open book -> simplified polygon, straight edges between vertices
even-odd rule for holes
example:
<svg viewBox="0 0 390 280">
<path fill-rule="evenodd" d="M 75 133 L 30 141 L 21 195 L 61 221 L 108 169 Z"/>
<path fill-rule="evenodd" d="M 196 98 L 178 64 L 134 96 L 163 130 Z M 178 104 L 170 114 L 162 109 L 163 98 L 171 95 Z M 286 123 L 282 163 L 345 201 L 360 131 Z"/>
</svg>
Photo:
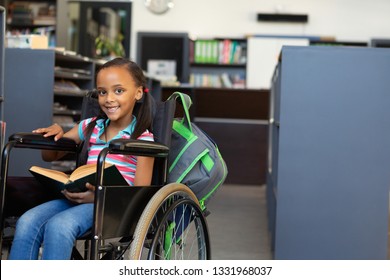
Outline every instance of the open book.
<svg viewBox="0 0 390 280">
<path fill-rule="evenodd" d="M 65 189 L 71 192 L 83 192 L 88 190 L 85 185 L 87 182 L 91 184 L 96 186 L 96 178 L 97 164 L 89 164 L 81 166 L 74 170 L 71 174 L 67 174 L 63 172 L 55 170 L 40 167 L 36 166 L 32 166 L 29 170 L 37 180 L 43 185 L 51 186 L 55 187 L 60 191 Z M 128 184 L 115 165 L 107 163 L 105 165 L 103 180 L 104 185 L 128 185 Z"/>
</svg>

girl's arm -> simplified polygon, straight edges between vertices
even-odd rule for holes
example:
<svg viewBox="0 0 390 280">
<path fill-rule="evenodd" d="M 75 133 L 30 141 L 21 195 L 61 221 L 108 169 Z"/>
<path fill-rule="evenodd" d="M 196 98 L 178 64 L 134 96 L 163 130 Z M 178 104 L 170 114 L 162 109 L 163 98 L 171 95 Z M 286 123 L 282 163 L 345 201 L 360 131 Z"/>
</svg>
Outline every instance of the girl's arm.
<svg viewBox="0 0 390 280">
<path fill-rule="evenodd" d="M 77 144 L 81 141 L 78 134 L 78 127 L 77 125 L 72 128 L 72 129 L 65 133 L 64 132 L 61 126 L 57 124 L 54 124 L 49 127 L 45 128 L 40 128 L 33 130 L 33 133 L 39 133 L 43 134 L 44 137 L 47 137 L 54 136 L 54 140 L 56 141 L 62 137 L 66 137 L 71 139 L 75 141 Z M 62 151 L 46 150 L 42 150 L 42 157 L 44 161 L 52 161 L 57 160 L 63 157 L 67 152 Z"/>
<path fill-rule="evenodd" d="M 135 187 L 136 186 L 149 186 L 151 183 L 153 170 L 154 158 L 152 157 L 144 157 L 138 156 L 137 160 L 137 164 L 134 182 Z"/>
</svg>

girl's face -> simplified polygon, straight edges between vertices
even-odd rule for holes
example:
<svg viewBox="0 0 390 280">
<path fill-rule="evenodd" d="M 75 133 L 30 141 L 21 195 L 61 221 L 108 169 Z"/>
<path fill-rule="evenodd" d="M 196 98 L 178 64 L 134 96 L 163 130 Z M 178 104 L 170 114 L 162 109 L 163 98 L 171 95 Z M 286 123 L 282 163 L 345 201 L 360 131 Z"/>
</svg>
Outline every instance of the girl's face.
<svg viewBox="0 0 390 280">
<path fill-rule="evenodd" d="M 101 108 L 110 120 L 111 122 L 119 125 L 123 128 L 128 126 L 132 120 L 132 114 L 136 101 L 142 98 L 143 90 L 142 86 L 137 87 L 133 78 L 127 70 L 126 68 L 118 66 L 119 67 L 111 67 L 101 70 L 97 76 L 97 87 L 99 104 Z"/>
</svg>

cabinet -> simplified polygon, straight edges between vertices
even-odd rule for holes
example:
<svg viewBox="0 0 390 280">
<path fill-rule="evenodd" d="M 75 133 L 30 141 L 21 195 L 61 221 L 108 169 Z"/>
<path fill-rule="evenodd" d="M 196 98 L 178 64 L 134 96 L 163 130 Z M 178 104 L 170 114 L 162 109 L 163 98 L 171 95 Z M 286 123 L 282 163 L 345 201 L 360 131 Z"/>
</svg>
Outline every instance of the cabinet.
<svg viewBox="0 0 390 280">
<path fill-rule="evenodd" d="M 190 84 L 196 87 L 236 88 L 245 88 L 246 82 L 247 41 L 246 39 L 217 38 L 215 39 L 199 39 L 194 41 L 190 41 Z"/>
<path fill-rule="evenodd" d="M 390 167 L 390 129 L 388 125 L 390 114 L 388 107 L 390 103 L 390 81 L 385 73 L 390 72 L 390 53 L 387 49 L 312 46 L 306 47 L 291 47 L 282 48 L 281 59 L 274 73 L 271 97 L 267 186 L 267 200 L 269 224 L 272 238 L 275 259 L 387 259 L 388 238 Z"/>
<path fill-rule="evenodd" d="M 13 0 L 9 0 L 5 1 L 7 9 L 7 15 L 6 26 L 8 31 L 14 34 L 43 34 L 49 36 L 49 46 L 54 47 L 56 44 L 55 39 L 57 8 L 57 0 L 41 0 L 31 1 Z"/>
</svg>

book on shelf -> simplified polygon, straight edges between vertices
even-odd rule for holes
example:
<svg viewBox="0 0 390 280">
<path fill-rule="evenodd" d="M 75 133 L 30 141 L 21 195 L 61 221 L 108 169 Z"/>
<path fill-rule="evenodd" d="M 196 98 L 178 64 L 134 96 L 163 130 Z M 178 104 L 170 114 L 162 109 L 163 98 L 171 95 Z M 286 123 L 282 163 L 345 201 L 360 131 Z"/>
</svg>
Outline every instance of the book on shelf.
<svg viewBox="0 0 390 280">
<path fill-rule="evenodd" d="M 232 84 L 232 88 L 241 89 L 245 88 L 246 86 L 246 81 L 245 76 L 241 75 L 243 74 L 236 74 L 230 75 L 230 77 Z"/>
<path fill-rule="evenodd" d="M 225 72 L 224 73 L 218 74 L 195 73 L 190 74 L 190 85 L 197 87 L 203 87 L 224 88 L 245 88 L 246 84 L 245 76 L 239 73 L 235 74 L 229 74 Z"/>
<path fill-rule="evenodd" d="M 228 39 L 226 39 L 221 42 L 222 47 L 222 51 L 220 55 L 219 62 L 219 63 L 224 64 L 229 64 L 230 62 L 231 47 L 232 41 Z"/>
<path fill-rule="evenodd" d="M 37 166 L 32 166 L 29 170 L 36 179 L 39 182 L 43 185 L 56 188 L 59 191 L 66 190 L 70 192 L 83 192 L 88 190 L 85 186 L 87 182 L 91 184 L 96 186 L 96 178 L 97 164 L 87 164 L 77 168 L 70 174 L 65 173 L 57 170 L 50 169 Z M 106 162 L 104 170 L 103 183 L 105 185 L 128 185 L 128 184 L 115 165 L 107 163 Z"/>
<path fill-rule="evenodd" d="M 218 87 L 216 88 L 222 87 L 221 78 L 220 80 L 220 75 L 216 74 L 191 74 L 190 77 L 190 83 L 192 86 L 203 87 Z"/>
<path fill-rule="evenodd" d="M 227 73 L 223 73 L 221 74 L 221 78 L 223 86 L 223 87 L 228 88 L 232 88 L 233 86 L 232 82 L 228 74 Z"/>
<path fill-rule="evenodd" d="M 190 57 L 190 61 L 194 63 L 217 64 L 229 65 L 230 64 L 246 64 L 246 42 L 237 40 L 227 39 L 197 39 L 191 46 Z"/>
</svg>

